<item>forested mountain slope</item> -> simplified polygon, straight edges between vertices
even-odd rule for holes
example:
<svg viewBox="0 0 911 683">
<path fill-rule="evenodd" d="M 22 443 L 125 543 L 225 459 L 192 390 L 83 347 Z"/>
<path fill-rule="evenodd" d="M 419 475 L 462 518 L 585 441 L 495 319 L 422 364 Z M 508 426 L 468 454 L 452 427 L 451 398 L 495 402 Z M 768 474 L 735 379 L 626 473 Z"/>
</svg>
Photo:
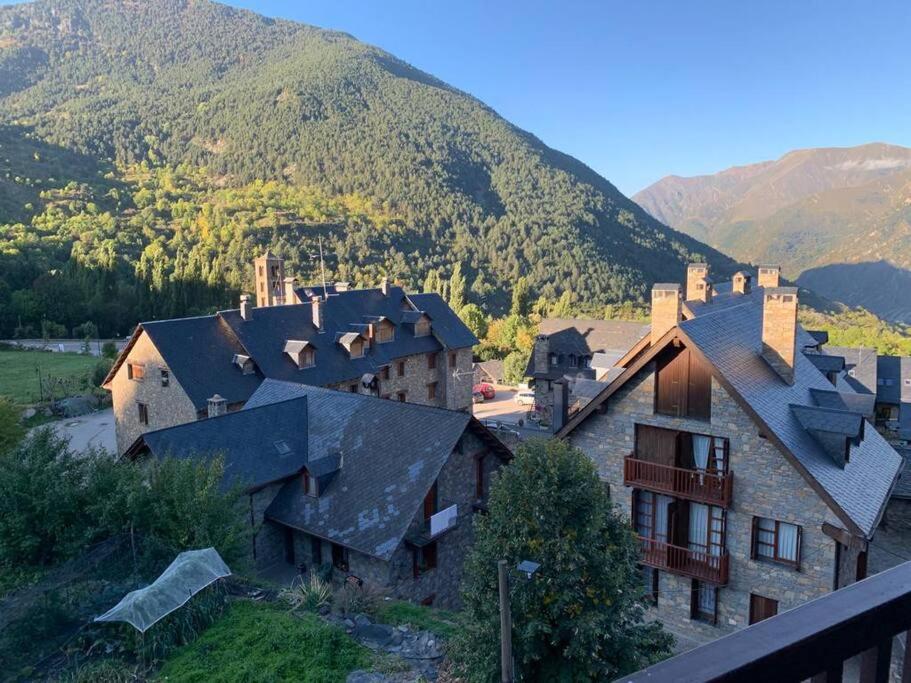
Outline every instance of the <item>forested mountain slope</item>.
<svg viewBox="0 0 911 683">
<path fill-rule="evenodd" d="M 633 197 L 641 206 L 658 219 L 739 258 L 782 263 L 785 275 L 829 298 L 871 310 L 883 318 L 911 323 L 911 297 L 906 296 L 911 284 L 911 148 L 876 143 L 852 148 L 809 149 L 792 152 L 778 160 L 729 169 L 714 175 L 685 178 L 668 176 Z"/>
<path fill-rule="evenodd" d="M 0 335 L 48 320 L 70 327 L 91 320 L 106 333 L 123 332 L 138 319 L 192 313 L 234 304 L 240 289 L 250 286 L 249 258 L 268 245 L 290 261 L 292 272 L 311 274 L 317 235 L 325 238 L 330 276 L 374 284 L 384 272 L 410 287 L 418 287 L 432 268 L 446 278 L 458 261 L 468 277 L 469 298 L 496 312 L 506 305 L 512 281 L 526 273 L 534 295 L 555 298 L 569 288 L 580 305 L 594 307 L 626 299 L 644 300 L 652 281 L 681 278 L 688 258 L 708 258 L 718 273 L 735 269 L 731 260 L 653 219 L 596 173 L 508 123 L 479 101 L 350 36 L 233 9 L 206 1 L 44 0 L 0 9 Z"/>
</svg>

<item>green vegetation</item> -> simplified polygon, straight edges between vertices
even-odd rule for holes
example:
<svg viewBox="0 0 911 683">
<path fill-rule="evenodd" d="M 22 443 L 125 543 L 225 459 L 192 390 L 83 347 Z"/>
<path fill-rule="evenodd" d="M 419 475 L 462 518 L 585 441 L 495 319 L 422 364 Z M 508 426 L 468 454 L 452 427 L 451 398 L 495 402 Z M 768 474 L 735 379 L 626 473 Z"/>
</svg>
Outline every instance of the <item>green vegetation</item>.
<svg viewBox="0 0 911 683">
<path fill-rule="evenodd" d="M 20 442 L 25 433 L 24 429 L 20 422 L 20 411 L 7 399 L 0 397 L 0 454 L 4 453 L 12 448 Z"/>
<path fill-rule="evenodd" d="M 321 235 L 327 248 L 327 277 L 375 285 L 384 274 L 415 290 L 435 271 L 457 303 L 470 301 L 499 316 L 511 309 L 511 283 L 525 274 L 529 290 L 519 300 L 558 299 L 570 285 L 579 305 L 595 309 L 627 299 L 644 302 L 650 282 L 682 270 L 686 260 L 708 258 L 718 273 L 734 270 L 734 263 L 711 249 L 658 223 L 587 167 L 510 125 L 481 103 L 388 54 L 343 35 L 205 2 L 106 3 L 99 0 L 40 1 L 0 9 L 0 260 L 0 335 L 38 333 L 52 323 L 70 330 L 91 320 L 103 336 L 126 333 L 138 319 L 199 313 L 236 305 L 238 293 L 252 285 L 249 257 L 269 246 L 303 279 L 315 278 L 311 255 Z"/>
<path fill-rule="evenodd" d="M 15 403 L 20 404 L 36 403 L 42 395 L 45 401 L 51 396 L 59 398 L 81 391 L 89 391 L 92 387 L 93 373 L 99 362 L 97 358 L 80 354 L 25 350 L 0 351 L 0 396 L 6 396 Z M 39 372 L 41 381 L 39 385 Z"/>
<path fill-rule="evenodd" d="M 829 336 L 829 344 L 835 346 L 875 348 L 878 353 L 888 355 L 911 355 L 911 326 L 883 321 L 864 309 L 844 309 L 821 312 L 801 307 L 799 317 L 801 323 L 806 329 L 825 330 Z"/>
<path fill-rule="evenodd" d="M 292 615 L 286 610 L 273 605 L 243 601 L 232 604 L 226 614 L 193 643 L 179 650 L 166 660 L 159 674 L 159 680 L 186 683 L 216 680 L 229 681 L 292 681 L 306 683 L 327 683 L 344 681 L 350 671 L 370 665 L 371 658 L 368 651 L 354 643 L 342 630 L 326 624 L 313 614 Z"/>
<path fill-rule="evenodd" d="M 448 611 L 397 600 L 387 600 L 382 603 L 375 616 L 378 622 L 393 625 L 405 625 L 417 630 L 427 630 L 442 638 L 451 638 L 458 630 L 458 617 L 456 613 Z"/>
<path fill-rule="evenodd" d="M 513 578 L 510 594 L 514 625 L 514 649 L 517 678 L 540 680 L 612 680 L 668 655 L 673 639 L 656 623 L 645 623 L 640 574 L 637 568 L 638 550 L 628 522 L 613 506 L 592 462 L 585 454 L 562 441 L 537 439 L 520 444 L 510 467 L 503 469 L 490 491 L 489 514 L 475 517 L 476 542 L 466 562 L 462 593 L 465 606 L 461 628 L 450 645 L 457 672 L 472 681 L 496 681 L 499 669 L 499 634 L 497 561 L 504 558 L 513 566 L 527 558 L 542 565 L 533 579 Z"/>
</svg>

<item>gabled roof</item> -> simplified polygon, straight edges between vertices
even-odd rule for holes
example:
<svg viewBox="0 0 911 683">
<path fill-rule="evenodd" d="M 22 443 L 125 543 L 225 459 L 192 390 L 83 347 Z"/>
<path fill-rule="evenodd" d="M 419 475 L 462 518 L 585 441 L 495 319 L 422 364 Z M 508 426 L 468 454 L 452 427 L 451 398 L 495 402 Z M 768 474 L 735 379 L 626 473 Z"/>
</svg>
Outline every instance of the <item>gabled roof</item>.
<svg viewBox="0 0 911 683">
<path fill-rule="evenodd" d="M 651 360 L 657 352 L 677 338 L 704 358 L 713 369 L 713 375 L 751 417 L 853 532 L 871 537 L 878 523 L 900 467 L 900 458 L 889 444 L 872 428 L 865 430 L 862 441 L 852 450 L 850 461 L 843 468 L 836 464 L 798 420 L 790 406 L 816 406 L 812 390 L 830 391 L 832 386 L 803 353 L 796 353 L 794 384 L 784 383 L 761 357 L 762 297 L 741 296 L 742 305 L 730 305 L 685 321 L 669 332 L 625 371 L 623 375 L 566 424 L 557 436 L 564 436 L 570 432 Z"/>
<path fill-rule="evenodd" d="M 304 468 L 308 459 L 308 413 L 307 398 L 303 396 L 280 402 L 262 405 L 254 410 L 243 410 L 163 429 L 148 432 L 140 436 L 126 452 L 125 457 L 132 459 L 146 452 L 157 459 L 172 458 L 208 461 L 219 455 L 224 458 L 224 477 L 221 484 L 224 489 L 237 485 L 247 489 L 253 489 L 294 476 Z"/>
<path fill-rule="evenodd" d="M 593 357 L 598 353 L 602 359 L 607 356 L 621 358 L 638 342 L 648 335 L 650 324 L 636 321 L 571 319 L 563 318 L 548 318 L 541 321 L 538 331 L 539 335 L 546 335 L 550 353 L 563 357 L 565 362 L 554 365 L 549 362 L 547 372 L 536 372 L 534 363 L 535 353 L 531 354 L 526 370 L 526 376 L 538 379 L 556 379 L 568 372 L 594 377 L 594 372 L 584 370 L 581 365 L 570 366 L 568 356 L 582 357 L 586 356 Z"/>
<path fill-rule="evenodd" d="M 883 403 L 898 404 L 911 401 L 911 384 L 905 386 L 904 379 L 911 380 L 911 357 L 903 356 L 880 355 L 877 360 L 877 385 L 876 390 L 878 401 Z"/>
<path fill-rule="evenodd" d="M 309 418 L 308 445 L 311 463 L 334 457 L 342 463 L 330 486 L 316 498 L 307 495 L 292 481 L 281 490 L 265 513 L 270 519 L 381 559 L 389 559 L 404 536 L 422 501 L 466 429 L 478 430 L 503 458 L 510 452 L 466 412 L 423 406 L 299 384 L 266 380 L 251 398 L 242 412 L 259 410 L 261 406 L 298 397 L 307 397 Z"/>
<path fill-rule="evenodd" d="M 845 372 L 842 377 L 846 384 L 858 392 L 875 394 L 877 390 L 877 353 L 875 349 L 862 347 L 858 348 L 843 347 L 826 345 L 822 351 L 826 354 L 843 357 L 845 361 Z"/>
<path fill-rule="evenodd" d="M 418 293 L 408 295 L 407 298 L 418 311 L 423 311 L 431 320 L 433 334 L 441 339 L 449 348 L 462 348 L 476 346 L 480 341 L 452 310 L 438 293 Z"/>
<path fill-rule="evenodd" d="M 839 373 L 845 369 L 845 361 L 844 357 L 829 354 L 813 353 L 807 353 L 806 356 L 814 365 L 818 370 L 824 374 L 831 373 Z"/>
<path fill-rule="evenodd" d="M 811 389 L 810 393 L 817 406 L 834 409 L 843 410 L 859 413 L 868 418 L 872 419 L 875 413 L 875 398 L 872 394 L 833 390 Z"/>
</svg>

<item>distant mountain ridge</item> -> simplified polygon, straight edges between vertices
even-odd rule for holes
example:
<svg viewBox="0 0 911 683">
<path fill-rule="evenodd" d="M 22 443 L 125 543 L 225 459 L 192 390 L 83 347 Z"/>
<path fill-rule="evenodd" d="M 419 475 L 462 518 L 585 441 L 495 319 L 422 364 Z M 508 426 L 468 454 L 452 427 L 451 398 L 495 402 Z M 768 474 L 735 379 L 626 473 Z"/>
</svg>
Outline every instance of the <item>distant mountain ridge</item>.
<svg viewBox="0 0 911 683">
<path fill-rule="evenodd" d="M 911 148 L 873 142 L 858 147 L 807 149 L 790 152 L 777 160 L 731 168 L 716 174 L 686 178 L 670 175 L 633 196 L 634 200 L 655 218 L 742 260 L 781 262 L 786 276 L 830 299 L 866 308 L 887 319 L 911 323 L 911 298 L 907 294 L 911 285 Z"/>
<path fill-rule="evenodd" d="M 200 280 L 226 296 L 252 283 L 248 263 L 239 259 L 268 246 L 286 258 L 296 272 L 307 276 L 320 234 L 332 255 L 328 276 L 375 284 L 382 272 L 415 289 L 433 268 L 447 278 L 456 262 L 464 264 L 471 298 L 495 311 L 507 308 L 511 283 L 526 274 L 534 294 L 554 299 L 570 288 L 580 303 L 593 307 L 630 299 L 645 302 L 652 282 L 682 275 L 687 260 L 707 258 L 717 271 L 733 272 L 737 265 L 728 257 L 658 222 L 587 166 L 510 124 L 478 100 L 351 36 L 288 21 L 271 19 L 204 0 L 57 0 L 0 7 L 0 148 L 30 150 L 33 142 L 84 156 L 89 173 L 92 160 L 109 167 L 183 165 L 205 170 L 214 188 L 247 187 L 262 180 L 315 189 L 326 202 L 339 196 L 370 208 L 343 221 L 315 221 L 279 201 L 248 227 L 223 227 L 233 214 L 180 205 L 178 213 L 167 208 L 183 188 L 131 186 L 118 193 L 115 221 L 132 231 L 115 230 L 114 260 L 124 269 L 152 273 L 159 289 L 173 279 Z M 28 168 L 4 168 L 0 182 L 15 187 L 0 204 L 0 223 L 33 220 L 43 207 L 37 190 L 66 184 L 59 174 L 39 176 L 51 149 L 26 158 Z M 94 256 L 100 240 L 87 240 L 86 232 L 68 229 L 64 241 L 95 261 L 111 262 L 111 255 Z M 15 292 L 44 269 L 59 268 L 59 240 L 52 259 L 8 285 Z M 92 195 L 92 205 L 105 209 L 113 196 L 106 186 L 102 197 Z M 28 197 L 18 176 L 40 179 Z M 204 270 L 216 258 L 225 260 L 216 269 Z M 381 229 L 370 212 L 384 216 Z"/>
</svg>

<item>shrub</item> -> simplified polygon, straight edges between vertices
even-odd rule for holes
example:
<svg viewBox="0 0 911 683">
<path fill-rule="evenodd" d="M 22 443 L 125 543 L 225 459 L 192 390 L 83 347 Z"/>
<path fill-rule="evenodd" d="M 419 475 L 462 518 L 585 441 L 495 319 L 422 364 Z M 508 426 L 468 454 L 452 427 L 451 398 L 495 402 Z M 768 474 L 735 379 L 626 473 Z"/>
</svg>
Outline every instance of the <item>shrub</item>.
<svg viewBox="0 0 911 683">
<path fill-rule="evenodd" d="M 91 381 L 91 385 L 93 388 L 100 387 L 114 363 L 109 358 L 102 358 L 97 362 L 92 371 Z"/>
<path fill-rule="evenodd" d="M 331 585 L 321 579 L 315 574 L 311 574 L 308 581 L 301 580 L 280 592 L 280 598 L 286 601 L 291 607 L 292 611 L 302 608 L 308 611 L 317 611 L 322 607 L 330 605 L 333 597 Z"/>
<path fill-rule="evenodd" d="M 111 341 L 106 341 L 102 346 L 101 350 L 101 354 L 103 358 L 107 358 L 112 360 L 116 358 L 118 354 L 117 348 L 115 343 Z"/>
<path fill-rule="evenodd" d="M 20 442 L 25 433 L 25 431 L 20 422 L 20 411 L 6 398 L 0 396 L 0 454 L 12 448 Z"/>
<path fill-rule="evenodd" d="M 377 615 L 385 595 L 384 591 L 373 584 L 365 582 L 359 585 L 354 583 L 346 582 L 343 587 L 334 593 L 333 602 L 335 607 L 342 615 L 364 614 Z"/>
</svg>

